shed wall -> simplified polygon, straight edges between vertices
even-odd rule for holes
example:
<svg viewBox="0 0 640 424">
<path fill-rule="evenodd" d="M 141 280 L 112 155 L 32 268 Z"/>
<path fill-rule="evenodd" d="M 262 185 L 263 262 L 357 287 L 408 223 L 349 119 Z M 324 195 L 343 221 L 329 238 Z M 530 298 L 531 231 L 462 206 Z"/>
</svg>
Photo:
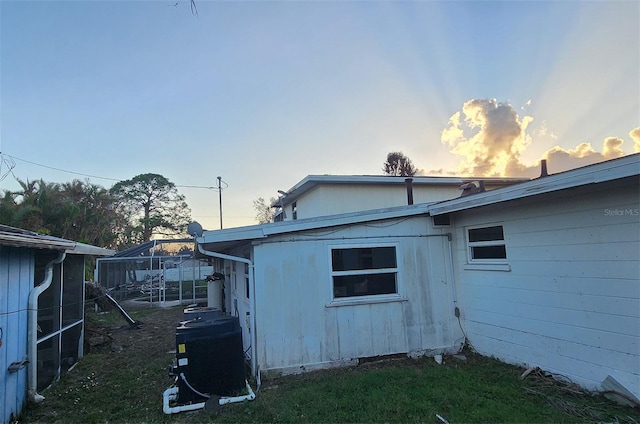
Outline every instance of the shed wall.
<svg viewBox="0 0 640 424">
<path fill-rule="evenodd" d="M 473 347 L 483 354 L 495 356 L 508 362 L 540 367 L 565 376 L 586 387 L 596 390 L 609 374 L 640 396 L 640 251 L 638 178 L 562 191 L 556 194 L 516 201 L 455 213 L 455 266 L 461 304 L 461 315 L 466 333 Z M 469 265 L 466 237 L 467 226 L 490 225 L 503 225 L 507 251 L 506 272 L 490 265 L 479 266 L 474 269 Z"/>
<path fill-rule="evenodd" d="M 26 400 L 27 368 L 23 368 L 11 374 L 7 370 L 10 363 L 21 361 L 27 356 L 27 312 L 29 292 L 33 286 L 34 270 L 33 250 L 10 247 L 0 245 L 0 329 L 1 333 L 0 360 L 0 414 L 4 422 L 9 422 L 12 418 L 16 418 L 21 411 Z"/>
<path fill-rule="evenodd" d="M 463 339 L 453 312 L 453 292 L 451 284 L 448 239 L 430 226 L 428 216 L 351 226 L 270 238 L 270 242 L 254 245 L 257 310 L 258 362 L 262 371 L 274 370 L 286 373 L 350 363 L 359 358 L 402 353 L 419 354 L 429 351 L 452 351 L 458 349 Z M 373 246 L 383 244 L 396 246 L 398 265 L 398 296 L 332 299 L 331 247 Z"/>
</svg>

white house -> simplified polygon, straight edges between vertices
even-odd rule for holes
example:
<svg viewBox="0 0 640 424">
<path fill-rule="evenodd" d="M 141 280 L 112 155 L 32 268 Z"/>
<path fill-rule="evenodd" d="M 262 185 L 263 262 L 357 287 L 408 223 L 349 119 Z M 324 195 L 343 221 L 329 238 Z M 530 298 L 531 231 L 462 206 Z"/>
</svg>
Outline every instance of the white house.
<svg viewBox="0 0 640 424">
<path fill-rule="evenodd" d="M 353 363 L 361 358 L 398 354 L 429 354 L 458 351 L 466 339 L 477 351 L 514 363 L 540 367 L 566 376 L 594 390 L 609 375 L 639 397 L 640 277 L 639 190 L 640 154 L 449 200 L 347 213 L 208 232 L 197 238 L 200 253 L 216 259 L 215 268 L 226 274 L 225 303 L 228 312 L 241 316 L 244 342 L 255 374 L 286 373 Z"/>
<path fill-rule="evenodd" d="M 28 397 L 35 403 L 44 399 L 39 393 L 69 369 L 83 353 L 84 315 L 84 255 L 100 256 L 113 254 L 113 251 L 71 241 L 0 225 L 0 368 L 0 416 L 5 424 L 17 418 Z"/>
<path fill-rule="evenodd" d="M 471 178 L 415 176 L 410 178 L 390 176 L 374 176 L 354 175 L 348 176 L 326 175 L 309 175 L 285 192 L 279 191 L 280 195 L 272 206 L 277 209 L 275 221 L 301 219 L 398 206 L 410 203 L 427 203 L 445 200 L 460 196 L 463 184 L 473 185 L 479 189 L 490 190 L 529 180 L 522 178 Z"/>
<path fill-rule="evenodd" d="M 434 218 L 448 216 L 453 234 L 455 279 L 463 325 L 471 345 L 482 354 L 494 356 L 507 362 L 539 367 L 565 376 L 589 389 L 599 389 L 603 380 L 611 376 L 640 399 L 640 154 L 625 157 L 553 175 L 497 190 L 443 202 L 429 207 L 429 212 Z"/>
</svg>

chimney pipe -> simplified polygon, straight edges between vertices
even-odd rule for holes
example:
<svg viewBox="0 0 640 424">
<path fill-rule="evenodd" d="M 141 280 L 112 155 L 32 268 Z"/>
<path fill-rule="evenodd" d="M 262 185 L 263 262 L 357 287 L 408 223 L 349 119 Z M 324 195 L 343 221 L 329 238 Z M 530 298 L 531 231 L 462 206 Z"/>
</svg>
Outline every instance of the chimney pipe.
<svg viewBox="0 0 640 424">
<path fill-rule="evenodd" d="M 413 191 L 412 184 L 413 178 L 405 178 L 406 187 L 407 193 L 407 204 L 409 205 L 413 205 L 414 201 L 413 200 Z"/>
<path fill-rule="evenodd" d="M 541 165 L 541 174 L 539 178 L 548 176 L 547 166 L 547 162 L 546 159 L 542 159 L 540 163 Z"/>
</svg>

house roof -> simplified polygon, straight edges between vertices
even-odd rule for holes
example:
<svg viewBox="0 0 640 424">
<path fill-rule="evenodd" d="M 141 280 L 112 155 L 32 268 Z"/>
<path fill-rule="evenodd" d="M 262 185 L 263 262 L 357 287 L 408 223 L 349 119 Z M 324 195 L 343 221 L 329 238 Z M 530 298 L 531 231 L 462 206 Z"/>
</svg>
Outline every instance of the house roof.
<svg viewBox="0 0 640 424">
<path fill-rule="evenodd" d="M 419 215 L 436 215 L 493 204 L 585 185 L 640 175 L 640 153 L 628 156 L 551 175 L 533 180 L 521 179 L 520 183 L 467 196 L 439 202 L 418 204 L 302 219 L 204 232 L 196 241 L 206 249 L 222 251 L 246 242 L 263 239 L 270 236 L 309 230 Z M 400 177 L 378 177 L 382 179 L 392 179 Z M 463 180 L 458 179 L 456 184 Z"/>
<path fill-rule="evenodd" d="M 619 158 L 586 166 L 513 185 L 450 200 L 443 201 L 432 204 L 429 208 L 430 215 L 437 215 L 474 208 L 543 194 L 586 185 L 600 183 L 640 175 L 640 154 L 633 154 Z"/>
<path fill-rule="evenodd" d="M 429 204 L 417 204 L 396 207 L 363 211 L 295 220 L 226 229 L 221 230 L 205 231 L 202 236 L 196 239 L 197 243 L 208 249 L 207 245 L 215 245 L 217 249 L 227 249 L 247 241 L 263 239 L 271 236 L 302 231 L 362 223 L 367 222 L 427 214 Z"/>
<path fill-rule="evenodd" d="M 64 239 L 40 234 L 30 231 L 4 225 L 0 225 L 0 245 L 4 245 L 18 247 L 26 247 L 38 249 L 64 250 L 68 254 L 82 254 L 98 256 L 109 256 L 114 255 L 115 251 Z"/>
<path fill-rule="evenodd" d="M 407 177 L 392 176 L 348 175 L 309 175 L 285 192 L 286 194 L 277 200 L 272 206 L 281 206 L 281 202 L 285 204 L 289 204 L 295 201 L 305 193 L 313 189 L 319 185 L 388 185 L 405 186 Z M 481 180 L 489 184 L 513 184 L 530 180 L 527 178 L 503 178 L 471 177 L 467 178 L 455 177 L 412 176 L 412 184 L 414 187 L 425 186 L 453 186 L 458 187 L 466 182 Z"/>
</svg>

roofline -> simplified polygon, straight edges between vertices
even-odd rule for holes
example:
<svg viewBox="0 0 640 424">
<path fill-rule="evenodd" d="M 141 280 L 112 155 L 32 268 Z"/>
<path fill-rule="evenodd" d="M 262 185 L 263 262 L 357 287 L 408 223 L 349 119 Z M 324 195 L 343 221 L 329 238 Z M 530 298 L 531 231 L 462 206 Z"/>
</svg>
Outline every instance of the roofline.
<svg viewBox="0 0 640 424">
<path fill-rule="evenodd" d="M 0 245 L 38 249 L 63 250 L 67 253 L 72 254 L 78 254 L 98 256 L 110 256 L 116 252 L 110 249 L 106 249 L 86 244 L 49 236 L 32 233 L 14 233 L 10 234 L 5 232 L 0 232 Z"/>
<path fill-rule="evenodd" d="M 619 179 L 640 174 L 640 153 L 542 177 L 534 180 L 520 179 L 525 181 L 517 184 L 467 196 L 439 202 L 425 203 L 318 217 L 210 231 L 205 231 L 202 236 L 195 238 L 198 244 L 228 243 L 259 240 L 272 236 L 301 231 L 310 230 L 420 215 L 436 215 L 533 196 L 574 187 Z"/>
<path fill-rule="evenodd" d="M 76 244 L 75 242 L 61 239 L 47 239 L 40 235 L 22 234 L 14 234 L 0 233 L 0 245 L 4 245 L 16 247 L 25 247 L 41 249 L 48 249 L 61 250 L 74 249 Z"/>
<path fill-rule="evenodd" d="M 430 206 L 429 211 L 430 215 L 437 215 L 469 209 L 538 195 L 571 188 L 610 181 L 640 174 L 640 154 L 632 154 L 626 156 L 558 173 L 517 184 L 467 196 L 435 203 Z"/>
<path fill-rule="evenodd" d="M 116 252 L 115 250 L 103 248 L 78 242 L 75 245 L 73 249 L 67 249 L 65 253 L 74 254 L 78 254 L 96 256 L 113 256 Z"/>
<path fill-rule="evenodd" d="M 428 185 L 432 185 L 459 186 L 470 181 L 477 181 L 481 180 L 487 183 L 494 183 L 513 184 L 527 181 L 531 178 L 505 177 L 449 177 L 427 176 L 415 176 L 411 177 L 399 176 L 371 175 L 328 175 L 309 175 L 296 184 L 288 190 L 271 205 L 273 207 L 280 207 L 281 203 L 288 204 L 298 199 L 300 196 L 321 184 L 329 185 L 358 184 L 364 185 L 368 184 L 385 185 L 406 185 L 406 178 L 411 178 L 413 186 Z"/>
<path fill-rule="evenodd" d="M 423 204 L 407 205 L 397 207 L 354 212 L 295 220 L 226 229 L 221 230 L 205 231 L 202 236 L 196 238 L 197 244 L 207 244 L 219 242 L 229 242 L 247 240 L 258 240 L 272 236 L 302 231 L 310 230 L 382 220 L 428 214 L 428 208 L 430 204 L 422 203 Z"/>
<path fill-rule="evenodd" d="M 115 254 L 114 250 L 102 248 L 65 239 L 37 233 L 37 232 L 0 224 L 0 245 L 19 247 L 24 247 L 38 249 L 63 250 L 67 253 L 74 254 L 82 254 L 98 256 L 109 256 Z"/>
</svg>

